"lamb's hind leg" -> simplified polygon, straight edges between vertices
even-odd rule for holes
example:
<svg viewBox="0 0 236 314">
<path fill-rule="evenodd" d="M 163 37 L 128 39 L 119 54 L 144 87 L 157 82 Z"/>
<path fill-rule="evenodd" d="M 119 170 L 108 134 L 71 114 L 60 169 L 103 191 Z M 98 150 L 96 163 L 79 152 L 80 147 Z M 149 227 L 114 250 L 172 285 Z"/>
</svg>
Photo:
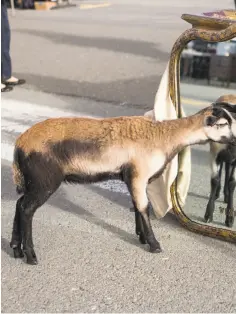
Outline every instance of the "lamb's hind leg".
<svg viewBox="0 0 236 314">
<path fill-rule="evenodd" d="M 226 226 L 231 228 L 233 226 L 234 222 L 234 209 L 233 198 L 236 185 L 235 170 L 236 166 L 236 162 L 235 162 L 231 169 L 230 176 L 229 175 L 228 189 L 229 193 L 228 198 L 228 202 L 226 210 L 226 217 L 225 224 Z"/>
<path fill-rule="evenodd" d="M 37 209 L 43 205 L 53 193 L 57 189 L 49 190 L 41 190 L 40 191 L 27 193 L 24 195 L 22 200 L 20 204 L 20 211 L 21 227 L 23 247 L 23 251 L 26 257 L 26 262 L 32 265 L 37 264 L 37 259 L 36 254 L 34 250 L 33 238 L 32 233 L 32 228 L 33 216 Z"/>
<path fill-rule="evenodd" d="M 24 257 L 24 256 L 21 245 L 22 244 L 21 225 L 20 213 L 21 203 L 24 197 L 25 196 L 21 196 L 18 200 L 16 204 L 15 216 L 14 218 L 13 227 L 12 236 L 10 244 L 11 248 L 13 248 L 13 253 L 15 258 L 20 258 Z"/>
</svg>

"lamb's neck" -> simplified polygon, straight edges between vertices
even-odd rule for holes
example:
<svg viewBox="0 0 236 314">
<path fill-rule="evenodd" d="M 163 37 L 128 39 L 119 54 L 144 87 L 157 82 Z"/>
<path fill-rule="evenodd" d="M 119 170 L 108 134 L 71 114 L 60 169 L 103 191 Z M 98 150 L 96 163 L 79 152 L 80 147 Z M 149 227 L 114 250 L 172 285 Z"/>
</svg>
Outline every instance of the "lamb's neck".
<svg viewBox="0 0 236 314">
<path fill-rule="evenodd" d="M 197 116 L 193 116 L 175 120 L 169 121 L 168 126 L 164 128 L 166 132 L 163 132 L 163 137 L 166 138 L 165 144 L 167 149 L 167 154 L 179 153 L 185 147 L 190 145 L 199 144 L 207 142 L 207 138 L 204 132 L 202 125 L 201 117 Z"/>
</svg>

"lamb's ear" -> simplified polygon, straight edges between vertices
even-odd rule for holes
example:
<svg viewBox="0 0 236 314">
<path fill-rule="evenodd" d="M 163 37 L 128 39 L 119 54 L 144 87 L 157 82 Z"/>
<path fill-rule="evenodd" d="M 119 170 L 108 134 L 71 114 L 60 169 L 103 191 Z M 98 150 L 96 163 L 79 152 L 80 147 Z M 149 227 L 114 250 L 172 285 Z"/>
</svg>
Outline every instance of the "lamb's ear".
<svg viewBox="0 0 236 314">
<path fill-rule="evenodd" d="M 236 104 L 222 101 L 220 102 L 216 102 L 218 101 L 214 102 L 213 105 L 212 103 L 213 107 L 219 107 L 223 109 L 227 109 L 226 110 L 232 113 L 236 113 Z"/>
<path fill-rule="evenodd" d="M 232 117 L 230 113 L 225 109 L 224 109 L 221 107 L 214 107 L 212 112 L 213 116 L 217 118 L 217 120 L 221 119 L 222 118 L 226 119 L 230 126 L 232 123 Z"/>
</svg>

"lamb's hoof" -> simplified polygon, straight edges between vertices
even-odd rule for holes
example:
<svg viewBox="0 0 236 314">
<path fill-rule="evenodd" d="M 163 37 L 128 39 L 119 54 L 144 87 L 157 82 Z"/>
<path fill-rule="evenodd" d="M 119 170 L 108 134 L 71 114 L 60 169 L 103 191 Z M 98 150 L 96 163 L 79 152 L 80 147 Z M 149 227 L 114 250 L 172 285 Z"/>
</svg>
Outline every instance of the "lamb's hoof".
<svg viewBox="0 0 236 314">
<path fill-rule="evenodd" d="M 22 247 L 15 247 L 17 248 L 13 248 L 14 259 L 15 258 L 23 258 L 24 256 L 23 252 L 21 248 Z"/>
<path fill-rule="evenodd" d="M 211 223 L 213 220 L 213 216 L 208 215 L 210 214 L 205 214 L 204 218 L 204 222 L 207 223 Z"/>
<path fill-rule="evenodd" d="M 219 193 L 216 193 L 215 198 L 215 200 L 219 199 L 220 195 L 220 191 Z"/>
<path fill-rule="evenodd" d="M 152 253 L 161 253 L 162 251 L 161 247 L 160 246 L 159 244 L 158 246 L 152 247 L 150 246 L 149 252 L 150 251 Z"/>
<path fill-rule="evenodd" d="M 30 265 L 37 265 L 38 263 L 37 258 L 35 257 L 26 257 L 26 263 Z"/>
<path fill-rule="evenodd" d="M 38 263 L 36 255 L 33 249 L 29 250 L 31 251 L 25 251 L 24 254 L 25 252 L 26 263 L 30 265 L 37 265 Z"/>
<path fill-rule="evenodd" d="M 230 228 L 232 228 L 234 223 L 234 217 L 228 216 L 225 221 L 225 225 Z"/>
<path fill-rule="evenodd" d="M 142 234 L 140 234 L 139 237 L 139 242 L 142 244 L 146 244 L 147 242 L 144 235 Z"/>
<path fill-rule="evenodd" d="M 228 204 L 228 195 L 225 195 L 224 198 L 224 203 Z"/>
<path fill-rule="evenodd" d="M 10 242 L 10 246 L 13 250 L 14 259 L 15 258 L 23 258 L 24 256 L 23 252 L 21 248 L 21 244 L 14 244 L 14 242 Z"/>
</svg>

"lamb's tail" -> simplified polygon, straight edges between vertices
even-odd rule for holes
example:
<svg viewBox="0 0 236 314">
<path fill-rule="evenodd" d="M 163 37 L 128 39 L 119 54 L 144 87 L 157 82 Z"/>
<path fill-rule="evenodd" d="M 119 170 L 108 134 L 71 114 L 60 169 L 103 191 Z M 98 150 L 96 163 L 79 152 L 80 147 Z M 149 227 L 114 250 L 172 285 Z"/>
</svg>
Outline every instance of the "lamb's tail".
<svg viewBox="0 0 236 314">
<path fill-rule="evenodd" d="M 13 175 L 13 181 L 16 186 L 16 192 L 19 194 L 23 194 L 25 191 L 25 185 L 24 176 L 21 170 L 20 169 L 20 153 L 18 148 L 15 148 L 14 153 L 13 163 L 12 167 Z"/>
</svg>

